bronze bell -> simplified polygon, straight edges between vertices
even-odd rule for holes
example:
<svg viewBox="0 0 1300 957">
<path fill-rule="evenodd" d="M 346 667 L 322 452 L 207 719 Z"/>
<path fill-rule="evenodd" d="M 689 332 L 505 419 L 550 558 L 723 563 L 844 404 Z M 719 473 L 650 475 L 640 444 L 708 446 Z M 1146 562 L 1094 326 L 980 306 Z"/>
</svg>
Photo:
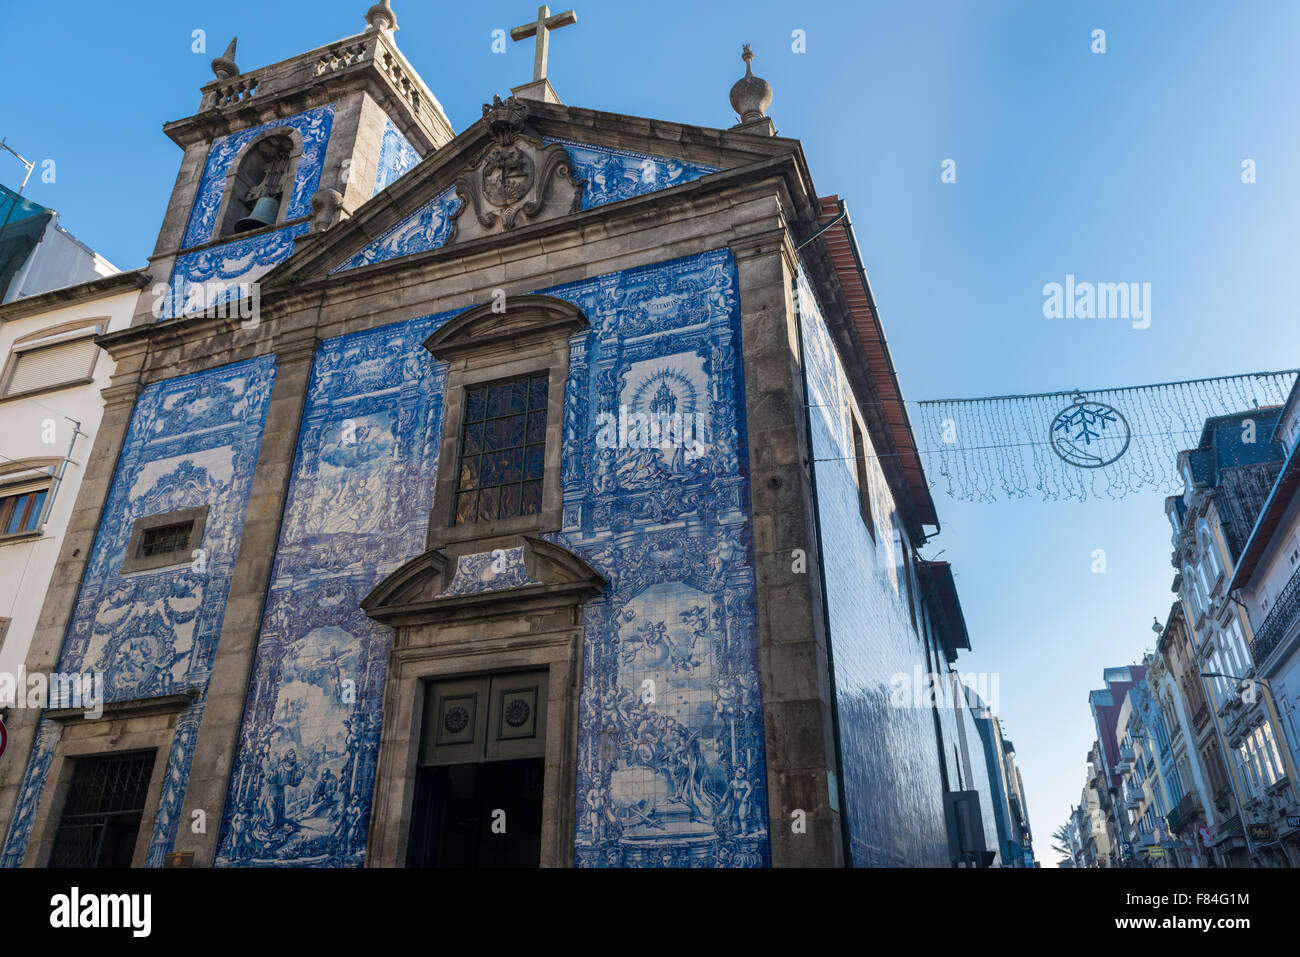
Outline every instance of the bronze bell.
<svg viewBox="0 0 1300 957">
<path fill-rule="evenodd" d="M 279 200 L 274 196 L 261 196 L 250 213 L 236 222 L 235 227 L 236 233 L 274 225 L 278 216 Z"/>
</svg>

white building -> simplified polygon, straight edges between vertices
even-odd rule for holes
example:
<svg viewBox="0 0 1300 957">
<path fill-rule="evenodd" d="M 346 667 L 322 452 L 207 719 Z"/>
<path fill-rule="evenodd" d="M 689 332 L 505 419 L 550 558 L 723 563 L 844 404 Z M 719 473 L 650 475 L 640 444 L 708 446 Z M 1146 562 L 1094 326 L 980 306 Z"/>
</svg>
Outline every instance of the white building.
<svg viewBox="0 0 1300 957">
<path fill-rule="evenodd" d="M 20 196 L 0 185 L 0 304 L 109 276 L 118 272 L 116 267 L 59 225 L 59 213 Z"/>
<path fill-rule="evenodd" d="M 1215 848 L 1230 866 L 1283 866 L 1289 862 L 1277 836 L 1288 815 L 1294 815 L 1293 766 L 1278 746 L 1277 717 L 1267 695 L 1255 693 L 1254 631 L 1244 608 L 1232 599 L 1232 585 L 1258 517 L 1264 512 L 1281 470 L 1280 451 L 1271 439 L 1283 417 L 1276 407 L 1208 418 L 1197 448 L 1180 452 L 1179 465 L 1185 480 L 1185 494 L 1166 499 L 1166 511 L 1175 530 L 1174 566 L 1181 571 L 1176 581 L 1196 653 L 1195 667 L 1205 681 L 1214 722 L 1228 767 L 1236 813 L 1216 827 Z"/>
<path fill-rule="evenodd" d="M 95 344 L 95 336 L 127 327 L 147 277 L 135 270 L 0 305 L 0 675 L 16 675 L 24 663 L 101 416 L 103 405 L 100 393 L 112 375 L 113 360 Z"/>
<path fill-rule="evenodd" d="M 1291 393 L 1273 433 L 1273 440 L 1284 446 L 1285 462 L 1246 544 L 1231 583 L 1245 605 L 1254 630 L 1253 659 L 1264 704 L 1274 712 L 1284 740 L 1274 741 L 1272 735 L 1249 743 L 1243 754 L 1248 775 L 1266 789 L 1269 767 L 1266 762 L 1278 748 L 1284 749 L 1292 769 L 1300 764 L 1300 493 L 1300 382 Z M 1300 807 L 1291 793 L 1289 805 L 1281 809 L 1272 838 L 1286 854 L 1290 866 L 1300 866 Z"/>
</svg>

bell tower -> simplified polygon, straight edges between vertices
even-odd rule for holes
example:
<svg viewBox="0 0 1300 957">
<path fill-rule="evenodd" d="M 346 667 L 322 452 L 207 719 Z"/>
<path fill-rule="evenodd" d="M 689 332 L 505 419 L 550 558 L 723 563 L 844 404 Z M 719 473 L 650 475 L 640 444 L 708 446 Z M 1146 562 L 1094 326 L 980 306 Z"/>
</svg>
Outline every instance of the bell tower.
<svg viewBox="0 0 1300 957">
<path fill-rule="evenodd" d="M 292 254 L 296 242 L 341 220 L 455 136 L 441 105 L 395 44 L 397 19 L 389 0 L 382 0 L 367 11 L 364 31 L 267 67 L 243 70 L 237 62 L 237 40 L 210 64 L 215 77 L 202 87 L 198 113 L 166 124 L 164 132 L 185 151 L 148 269 L 154 283 L 141 294 L 132 325 L 173 319 L 246 293 L 249 285 Z"/>
</svg>

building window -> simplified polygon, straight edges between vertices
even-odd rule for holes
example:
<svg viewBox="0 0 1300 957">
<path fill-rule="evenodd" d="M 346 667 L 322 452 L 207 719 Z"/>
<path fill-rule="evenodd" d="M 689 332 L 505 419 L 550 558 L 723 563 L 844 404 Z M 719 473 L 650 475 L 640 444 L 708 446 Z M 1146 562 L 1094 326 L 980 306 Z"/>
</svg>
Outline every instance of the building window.
<svg viewBox="0 0 1300 957">
<path fill-rule="evenodd" d="M 865 453 L 865 445 L 862 433 L 855 417 L 850 414 L 850 420 L 853 432 L 855 465 L 858 485 L 859 495 L 860 514 L 874 543 L 876 538 L 870 491 L 869 476 Z"/>
<path fill-rule="evenodd" d="M 456 511 L 456 524 L 493 521 L 541 512 L 547 429 L 548 371 L 527 376 L 465 388 Z"/>
<path fill-rule="evenodd" d="M 1207 594 L 1211 593 L 1221 571 L 1215 546 L 1207 524 L 1202 520 L 1199 530 L 1200 544 L 1206 560 L 1201 565 L 1205 587 Z"/>
<path fill-rule="evenodd" d="M 2 651 L 9 627 L 11 623 L 11 618 L 0 618 L 0 651 Z M 0 706 L 2 706 L 4 702 L 0 701 Z"/>
<path fill-rule="evenodd" d="M 139 557 L 149 557 L 184 550 L 190 539 L 193 528 L 193 521 L 147 529 L 141 537 Z"/>
<path fill-rule="evenodd" d="M 1187 602 L 1192 612 L 1193 621 L 1199 618 L 1203 609 L 1199 600 L 1199 585 L 1195 575 L 1190 565 L 1185 565 L 1182 576 Z"/>
<path fill-rule="evenodd" d="M 156 753 L 148 751 L 121 755 L 107 755 L 75 759 L 69 795 L 58 825 L 49 867 L 127 868 L 131 866 Z"/>
<path fill-rule="evenodd" d="M 569 302 L 540 294 L 512 295 L 504 312 L 491 302 L 467 309 L 439 327 L 423 344 L 436 360 L 447 363 L 440 460 L 427 543 L 430 549 L 513 536 L 557 531 L 563 522 L 562 467 L 581 468 L 585 455 L 597 453 L 595 448 L 587 448 L 574 419 L 566 423 L 565 406 L 572 337 L 589 325 L 582 311 Z"/>
<path fill-rule="evenodd" d="M 7 494 L 1 492 L 0 503 L 0 537 L 25 534 L 37 531 L 40 526 L 50 486 L 46 485 L 38 488 L 31 488 Z"/>
<path fill-rule="evenodd" d="M 132 529 L 121 571 L 124 574 L 189 563 L 201 544 L 209 506 L 201 506 L 137 519 Z"/>
<path fill-rule="evenodd" d="M 97 321 L 93 324 L 57 332 L 50 329 L 15 343 L 0 382 L 0 398 L 15 397 L 93 381 L 93 371 L 99 352 L 94 336 L 102 329 Z"/>
</svg>

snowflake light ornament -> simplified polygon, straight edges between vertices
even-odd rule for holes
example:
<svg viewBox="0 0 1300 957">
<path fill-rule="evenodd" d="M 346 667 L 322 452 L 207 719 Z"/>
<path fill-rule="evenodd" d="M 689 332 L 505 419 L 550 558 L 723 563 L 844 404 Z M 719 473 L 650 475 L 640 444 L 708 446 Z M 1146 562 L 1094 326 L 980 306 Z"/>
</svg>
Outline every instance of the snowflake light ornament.
<svg viewBox="0 0 1300 957">
<path fill-rule="evenodd" d="M 1049 431 L 1049 441 L 1055 453 L 1066 462 L 1080 468 L 1099 468 L 1113 463 L 1125 454 L 1132 438 L 1128 421 L 1117 409 L 1104 403 L 1087 400 L 1082 393 L 1075 393 L 1072 404 L 1056 415 Z"/>
</svg>

